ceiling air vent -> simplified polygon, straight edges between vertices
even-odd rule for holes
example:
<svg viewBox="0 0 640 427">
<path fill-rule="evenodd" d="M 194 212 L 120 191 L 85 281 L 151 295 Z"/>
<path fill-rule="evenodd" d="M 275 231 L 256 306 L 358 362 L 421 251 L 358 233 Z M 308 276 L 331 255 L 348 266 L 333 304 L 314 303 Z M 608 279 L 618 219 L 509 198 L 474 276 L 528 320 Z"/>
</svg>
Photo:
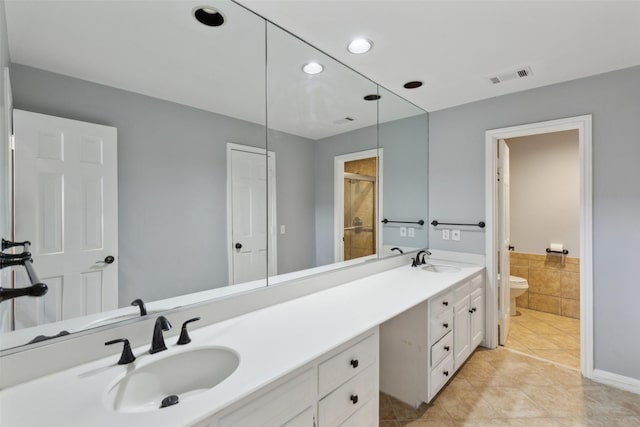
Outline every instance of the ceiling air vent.
<svg viewBox="0 0 640 427">
<path fill-rule="evenodd" d="M 504 73 L 497 76 L 491 77 L 489 79 L 491 83 L 496 84 L 516 79 L 523 78 L 530 76 L 532 73 L 531 67 L 525 67 L 521 69 L 513 72 Z"/>
</svg>

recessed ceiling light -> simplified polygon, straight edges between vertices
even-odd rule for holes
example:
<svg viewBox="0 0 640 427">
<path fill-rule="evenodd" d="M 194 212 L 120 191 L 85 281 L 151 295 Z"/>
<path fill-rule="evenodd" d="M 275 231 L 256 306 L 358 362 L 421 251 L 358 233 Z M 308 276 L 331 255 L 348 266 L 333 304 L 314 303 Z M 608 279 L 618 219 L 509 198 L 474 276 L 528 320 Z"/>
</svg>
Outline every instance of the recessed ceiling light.
<svg viewBox="0 0 640 427">
<path fill-rule="evenodd" d="M 312 62 L 305 64 L 302 68 L 303 71 L 308 74 L 313 75 L 321 73 L 324 69 L 324 67 L 320 64 L 316 62 Z"/>
<path fill-rule="evenodd" d="M 220 26 L 224 24 L 225 20 L 224 16 L 216 9 L 212 7 L 208 6 L 202 6 L 194 9 L 193 14 L 196 20 L 202 24 L 206 26 L 212 27 L 216 27 Z"/>
<path fill-rule="evenodd" d="M 423 82 L 419 81 L 411 81 L 404 84 L 404 88 L 409 89 L 413 89 L 421 87 L 423 84 Z"/>
<path fill-rule="evenodd" d="M 350 42 L 347 47 L 348 51 L 354 54 L 362 54 L 368 52 L 372 48 L 373 44 L 370 40 L 362 38 L 358 39 L 355 39 Z"/>
<path fill-rule="evenodd" d="M 381 97 L 380 95 L 374 94 L 365 95 L 363 99 L 369 101 L 379 100 Z"/>
</svg>

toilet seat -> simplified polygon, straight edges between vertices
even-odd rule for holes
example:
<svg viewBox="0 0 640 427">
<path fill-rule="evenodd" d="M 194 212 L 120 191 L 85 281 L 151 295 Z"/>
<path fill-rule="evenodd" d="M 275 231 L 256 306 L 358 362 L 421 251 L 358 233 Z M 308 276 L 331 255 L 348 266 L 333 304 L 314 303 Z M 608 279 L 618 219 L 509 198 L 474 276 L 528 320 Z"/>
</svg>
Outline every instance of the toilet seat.
<svg viewBox="0 0 640 427">
<path fill-rule="evenodd" d="M 510 288 L 513 289 L 528 289 L 528 281 L 522 277 L 510 275 Z M 499 282 L 500 280 L 500 274 L 498 273 L 497 277 Z"/>
<path fill-rule="evenodd" d="M 516 276 L 510 276 L 510 288 L 515 289 L 528 289 L 528 283 L 526 279 Z"/>
</svg>

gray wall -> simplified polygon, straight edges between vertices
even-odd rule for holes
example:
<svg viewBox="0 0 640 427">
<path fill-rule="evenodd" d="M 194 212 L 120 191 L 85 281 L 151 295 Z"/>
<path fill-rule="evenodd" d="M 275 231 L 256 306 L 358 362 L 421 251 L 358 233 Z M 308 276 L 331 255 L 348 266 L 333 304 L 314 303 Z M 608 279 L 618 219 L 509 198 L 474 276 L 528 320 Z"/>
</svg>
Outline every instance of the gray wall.
<svg viewBox="0 0 640 427">
<path fill-rule="evenodd" d="M 431 113 L 429 135 L 429 171 L 430 175 L 429 196 L 430 216 L 441 220 L 476 221 L 483 220 L 485 215 L 484 162 L 485 130 L 593 113 L 593 243 L 595 368 L 640 380 L 640 340 L 635 338 L 633 328 L 640 324 L 640 310 L 636 307 L 640 296 L 638 284 L 640 265 L 637 259 L 640 252 L 640 184 L 640 66 L 486 100 Z M 461 242 L 444 242 L 433 229 L 430 233 L 430 243 L 433 248 L 484 253 L 485 232 L 463 232 Z"/>
<path fill-rule="evenodd" d="M 425 225 L 409 225 L 415 228 L 415 237 L 400 237 L 399 232 L 400 224 L 388 224 L 383 227 L 382 243 L 386 245 L 393 245 L 413 247 L 428 247 L 428 199 L 427 194 L 424 190 L 428 184 L 428 115 L 424 114 L 384 123 L 379 126 L 379 144 L 383 151 L 383 209 L 382 216 L 392 220 L 416 221 L 423 218 Z"/>
<path fill-rule="evenodd" d="M 545 255 L 550 243 L 562 243 L 571 257 L 579 257 L 580 243 L 580 184 L 579 133 L 577 129 L 568 131 L 558 132 L 507 139 L 510 161 L 510 220 L 511 242 L 517 252 L 521 252 Z"/>
<path fill-rule="evenodd" d="M 334 253 L 334 160 L 335 156 L 373 149 L 377 149 L 377 135 L 376 126 L 367 127 L 318 140 L 315 147 L 315 196 L 316 218 L 315 230 L 316 234 L 316 264 L 320 266 L 335 262 Z"/>
<path fill-rule="evenodd" d="M 6 111 L 9 106 L 5 105 L 4 81 L 5 75 L 5 69 L 9 64 L 9 57 L 7 31 L 4 0 L 0 0 L 0 192 L 3 196 L 0 199 L 0 237 L 10 239 L 10 212 L 9 197 L 5 197 L 10 192 L 9 160 L 10 155 L 9 150 L 7 126 L 10 125 L 5 121 Z M 6 328 L 10 327 L 10 322 L 1 321 L 8 312 L 10 305 L 6 303 L 0 306 L 0 329 Z M 8 269 L 4 269 L 0 271 L 0 287 L 8 287 L 10 275 Z"/>
<path fill-rule="evenodd" d="M 313 170 L 315 166 L 314 159 L 314 153 L 315 141 L 285 133 L 270 130 L 268 136 L 268 150 L 276 152 L 276 187 L 278 234 L 277 242 L 278 262 L 278 274 L 315 267 L 315 210 Z M 280 225 L 285 225 L 285 234 L 280 233 Z"/>
<path fill-rule="evenodd" d="M 379 145 L 384 149 L 383 168 L 383 208 L 382 217 L 399 220 L 427 219 L 427 195 L 425 190 L 427 182 L 428 132 L 428 115 L 424 114 L 364 128 L 318 140 L 315 152 L 316 167 L 315 172 L 316 228 L 316 255 L 317 265 L 334 263 L 334 156 L 374 149 Z M 416 226 L 415 238 L 399 237 L 399 226 L 389 224 L 383 228 L 383 243 L 403 246 L 427 247 L 426 227 Z M 377 133 L 379 128 L 379 142 Z"/>
<path fill-rule="evenodd" d="M 265 131 L 263 126 L 169 102 L 12 63 L 11 68 L 16 108 L 117 127 L 118 132 L 119 222 L 119 305 L 127 305 L 135 298 L 151 300 L 227 285 L 226 200 L 226 142 L 265 147 Z M 300 224 L 310 221 L 291 214 L 299 209 L 313 213 L 313 194 L 311 182 L 300 183 L 297 168 L 304 168 L 313 162 L 307 158 L 299 162 L 296 157 L 310 155 L 309 140 L 274 132 L 270 135 L 279 135 L 276 148 L 278 196 L 282 196 L 282 203 L 278 206 L 279 220 L 286 221 L 291 232 L 279 239 L 279 258 L 282 268 L 293 270 L 308 267 L 308 259 L 314 259 L 314 230 L 305 233 Z M 289 243 L 294 237 L 296 241 L 295 247 Z"/>
</svg>

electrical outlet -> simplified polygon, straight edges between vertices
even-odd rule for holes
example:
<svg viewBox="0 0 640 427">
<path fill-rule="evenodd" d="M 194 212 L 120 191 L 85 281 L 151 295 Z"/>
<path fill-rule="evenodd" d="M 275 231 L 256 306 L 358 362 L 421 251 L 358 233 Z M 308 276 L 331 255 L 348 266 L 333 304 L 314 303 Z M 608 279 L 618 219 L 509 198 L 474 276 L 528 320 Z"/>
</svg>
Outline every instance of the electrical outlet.
<svg viewBox="0 0 640 427">
<path fill-rule="evenodd" d="M 406 237 L 407 235 L 407 227 L 400 227 L 400 237 Z"/>
<path fill-rule="evenodd" d="M 450 230 L 448 229 L 443 229 L 442 232 L 442 239 L 445 240 L 449 240 L 450 238 Z"/>
<path fill-rule="evenodd" d="M 415 237 L 415 229 L 416 228 L 410 227 L 408 229 L 408 236 L 411 237 Z"/>
<path fill-rule="evenodd" d="M 459 230 L 452 230 L 451 232 L 451 236 L 452 240 L 457 241 L 459 241 L 461 238 L 461 231 Z"/>
</svg>

